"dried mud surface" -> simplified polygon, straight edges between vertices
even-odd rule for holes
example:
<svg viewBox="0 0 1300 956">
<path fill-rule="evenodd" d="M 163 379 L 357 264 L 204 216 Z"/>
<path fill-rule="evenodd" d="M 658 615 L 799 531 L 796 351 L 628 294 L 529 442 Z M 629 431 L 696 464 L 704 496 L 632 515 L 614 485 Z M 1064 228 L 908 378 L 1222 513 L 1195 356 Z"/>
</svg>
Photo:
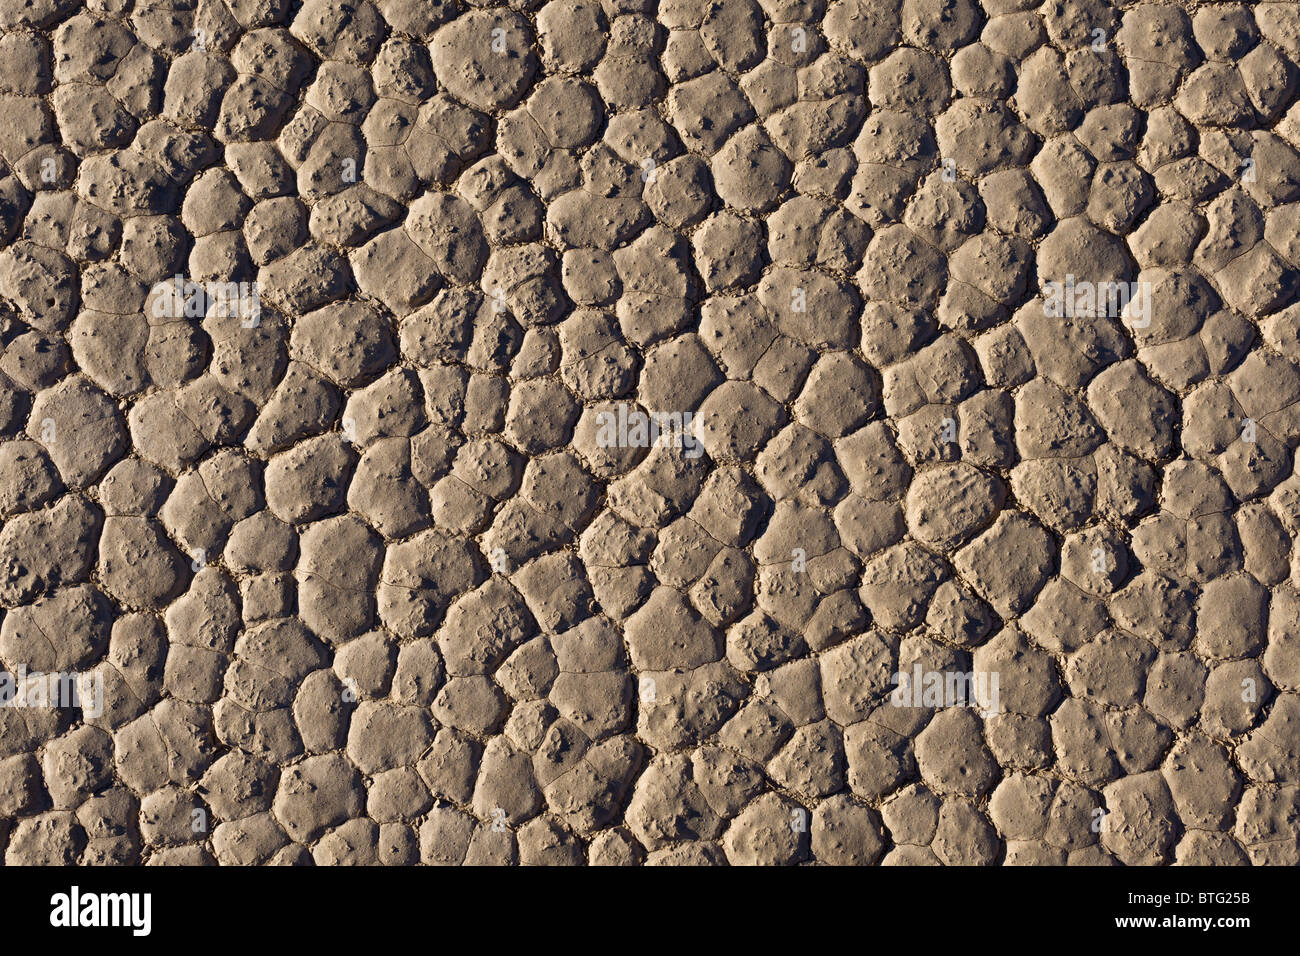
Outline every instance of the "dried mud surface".
<svg viewBox="0 0 1300 956">
<path fill-rule="evenodd" d="M 10 674 L 75 673 L 103 706 L 0 707 L 0 845 L 5 863 L 242 864 L 1295 864 L 1300 861 L 1300 476 L 1300 303 L 1300 4 L 1068 0 L 445 0 L 0 0 L 0 662 Z M 698 447 L 607 440 L 604 413 L 690 413 Z M 183 315 L 165 301 L 175 276 L 188 283 L 246 283 L 261 313 Z M 1139 288 L 1146 311 L 1052 314 L 1051 283 Z M 973 703 L 893 697 L 896 673 L 997 675 Z"/>
</svg>

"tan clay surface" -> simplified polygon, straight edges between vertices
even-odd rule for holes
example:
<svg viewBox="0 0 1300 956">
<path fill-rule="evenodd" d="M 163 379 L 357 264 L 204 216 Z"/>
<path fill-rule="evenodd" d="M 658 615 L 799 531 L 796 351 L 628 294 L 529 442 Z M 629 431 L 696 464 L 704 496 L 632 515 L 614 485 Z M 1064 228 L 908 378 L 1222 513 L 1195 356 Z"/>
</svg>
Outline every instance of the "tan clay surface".
<svg viewBox="0 0 1300 956">
<path fill-rule="evenodd" d="M 1299 864 L 1300 856 L 1300 504 L 1300 4 L 1090 0 L 88 0 L 0 0 L 0 691 L 0 853 L 7 864 Z M 27 693 L 50 674 L 69 675 L 78 699 L 40 701 Z"/>
</svg>

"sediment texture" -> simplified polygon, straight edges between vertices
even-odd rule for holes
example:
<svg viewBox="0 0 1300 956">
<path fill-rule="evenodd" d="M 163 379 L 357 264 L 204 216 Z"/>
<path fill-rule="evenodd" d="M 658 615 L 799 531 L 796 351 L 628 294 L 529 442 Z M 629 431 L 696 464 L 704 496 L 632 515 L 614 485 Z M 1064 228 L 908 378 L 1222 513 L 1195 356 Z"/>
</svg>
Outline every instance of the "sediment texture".
<svg viewBox="0 0 1300 956">
<path fill-rule="evenodd" d="M 1055 0 L 521 0 L 509 5 L 408 0 L 0 0 L 0 661 L 10 673 L 65 672 L 102 691 L 102 707 L 0 707 L 0 848 L 11 863 L 1294 864 L 1300 861 L 1300 611 L 1292 538 L 1300 529 L 1300 342 L 1299 5 Z M 684 427 L 654 448 L 636 426 L 649 411 Z M 217 282 L 247 310 L 182 306 Z M 951 675 L 972 675 L 974 701 L 940 693 Z"/>
</svg>

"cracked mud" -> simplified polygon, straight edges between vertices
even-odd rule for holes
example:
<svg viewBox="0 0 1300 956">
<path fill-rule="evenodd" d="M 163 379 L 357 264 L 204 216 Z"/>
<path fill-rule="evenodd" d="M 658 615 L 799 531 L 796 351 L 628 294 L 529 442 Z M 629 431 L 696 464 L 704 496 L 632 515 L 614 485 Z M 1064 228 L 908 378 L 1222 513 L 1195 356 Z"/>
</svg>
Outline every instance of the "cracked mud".
<svg viewBox="0 0 1300 956">
<path fill-rule="evenodd" d="M 1300 433 L 1300 4 L 1073 0 L 304 0 L 0 0 L 0 818 L 0 849 L 7 864 L 1300 864 L 1300 478 L 1292 472 Z"/>
</svg>

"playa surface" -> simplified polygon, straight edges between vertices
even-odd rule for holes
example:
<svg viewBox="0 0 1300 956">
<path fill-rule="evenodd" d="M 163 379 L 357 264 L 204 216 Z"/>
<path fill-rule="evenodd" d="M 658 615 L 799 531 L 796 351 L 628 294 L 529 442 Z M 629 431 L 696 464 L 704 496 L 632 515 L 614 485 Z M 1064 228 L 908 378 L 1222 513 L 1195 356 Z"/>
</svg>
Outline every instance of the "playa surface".
<svg viewBox="0 0 1300 956">
<path fill-rule="evenodd" d="M 0 718 L 0 853 L 7 864 L 1300 864 L 1300 476 L 1300 4 L 1076 0 L 186 0 L 0 0 Z"/>
</svg>

